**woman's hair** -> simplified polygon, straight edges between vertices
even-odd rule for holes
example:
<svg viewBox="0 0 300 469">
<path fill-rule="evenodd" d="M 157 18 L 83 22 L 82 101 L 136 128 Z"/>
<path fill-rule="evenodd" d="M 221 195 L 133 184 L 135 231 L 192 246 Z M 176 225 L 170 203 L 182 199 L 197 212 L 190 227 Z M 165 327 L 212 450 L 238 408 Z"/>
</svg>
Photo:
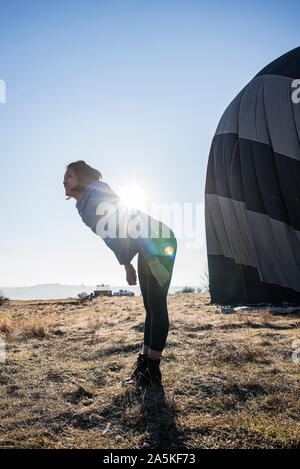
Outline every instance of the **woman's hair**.
<svg viewBox="0 0 300 469">
<path fill-rule="evenodd" d="M 82 160 L 78 160 L 67 165 L 67 169 L 68 169 L 72 168 L 75 172 L 77 177 L 78 183 L 78 187 L 77 185 L 76 190 L 81 191 L 83 191 L 85 187 L 91 183 L 96 180 L 102 179 L 102 174 L 96 169 L 90 166 Z"/>
</svg>

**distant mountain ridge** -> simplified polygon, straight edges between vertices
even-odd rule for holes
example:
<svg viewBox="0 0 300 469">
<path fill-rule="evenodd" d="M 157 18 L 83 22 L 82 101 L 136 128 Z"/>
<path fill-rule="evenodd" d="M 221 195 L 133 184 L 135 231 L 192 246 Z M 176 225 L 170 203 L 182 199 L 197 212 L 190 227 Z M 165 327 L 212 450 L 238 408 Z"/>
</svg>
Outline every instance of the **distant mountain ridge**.
<svg viewBox="0 0 300 469">
<path fill-rule="evenodd" d="M 31 286 L 21 287 L 0 287 L 2 294 L 12 300 L 36 300 L 51 299 L 76 298 L 79 293 L 84 291 L 89 293 L 95 290 L 97 286 L 90 286 L 82 284 L 80 285 L 65 285 L 57 283 L 52 283 L 48 284 L 39 284 Z M 120 289 L 126 289 L 133 292 L 137 295 L 141 295 L 139 286 L 126 286 L 122 285 L 120 286 L 110 286 L 113 292 L 117 291 Z M 182 288 L 182 286 L 171 286 L 169 292 L 170 293 L 174 293 Z"/>
</svg>

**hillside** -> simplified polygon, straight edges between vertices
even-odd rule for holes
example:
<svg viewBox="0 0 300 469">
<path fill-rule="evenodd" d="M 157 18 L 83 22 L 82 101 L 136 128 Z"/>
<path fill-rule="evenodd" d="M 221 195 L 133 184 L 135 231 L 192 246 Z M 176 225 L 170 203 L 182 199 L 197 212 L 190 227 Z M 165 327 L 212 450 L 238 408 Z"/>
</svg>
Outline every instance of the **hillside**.
<svg viewBox="0 0 300 469">
<path fill-rule="evenodd" d="M 67 285 L 56 283 L 52 283 L 48 284 L 42 284 L 20 287 L 0 287 L 0 292 L 5 296 L 13 300 L 27 300 L 50 299 L 60 299 L 77 298 L 78 293 L 84 292 L 91 293 L 96 289 L 96 285 L 93 286 L 89 285 Z M 134 292 L 137 295 L 141 295 L 139 285 L 134 286 L 122 285 L 120 286 L 111 286 L 112 292 L 118 291 L 121 289 L 127 289 Z M 182 289 L 182 286 L 171 286 L 168 293 L 173 293 Z"/>
<path fill-rule="evenodd" d="M 172 294 L 168 298 L 170 317 L 170 331 L 162 365 L 163 388 L 156 391 L 148 388 L 138 391 L 132 387 L 123 388 L 120 380 L 129 375 L 142 341 L 143 315 L 142 297 L 122 298 L 100 298 L 81 305 L 76 300 L 28 301 L 12 301 L 0 306 L 0 336 L 7 344 L 6 363 L 0 363 L 0 447 L 11 448 L 241 448 L 300 448 L 299 364 L 291 360 L 293 340 L 300 338 L 300 313 L 282 316 L 266 311 L 243 312 L 226 310 L 210 305 L 208 294 Z"/>
</svg>

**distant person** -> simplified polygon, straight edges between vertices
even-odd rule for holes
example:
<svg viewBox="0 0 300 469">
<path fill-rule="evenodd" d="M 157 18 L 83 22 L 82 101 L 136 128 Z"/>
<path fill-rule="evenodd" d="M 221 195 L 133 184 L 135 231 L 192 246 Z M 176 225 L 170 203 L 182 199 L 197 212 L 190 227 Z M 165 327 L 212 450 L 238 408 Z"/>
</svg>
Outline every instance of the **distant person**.
<svg viewBox="0 0 300 469">
<path fill-rule="evenodd" d="M 124 380 L 124 383 L 151 384 L 161 384 L 160 361 L 167 337 L 169 328 L 169 324 L 167 304 L 167 296 L 172 274 L 177 248 L 177 242 L 173 232 L 166 225 L 138 210 L 125 209 L 123 203 L 109 185 L 103 182 L 101 173 L 87 164 L 83 161 L 76 161 L 67 166 L 63 182 L 66 195 L 77 200 L 76 207 L 84 223 L 103 239 L 116 256 L 120 264 L 124 266 L 126 273 L 126 278 L 129 285 L 136 285 L 137 279 L 135 268 L 131 263 L 132 259 L 138 254 L 138 277 L 146 313 L 144 329 L 144 341 L 143 348 L 137 359 L 132 375 Z M 113 235 L 108 229 L 115 228 Z M 131 234 L 133 226 L 134 236 Z M 137 236 L 139 229 L 141 234 Z"/>
</svg>

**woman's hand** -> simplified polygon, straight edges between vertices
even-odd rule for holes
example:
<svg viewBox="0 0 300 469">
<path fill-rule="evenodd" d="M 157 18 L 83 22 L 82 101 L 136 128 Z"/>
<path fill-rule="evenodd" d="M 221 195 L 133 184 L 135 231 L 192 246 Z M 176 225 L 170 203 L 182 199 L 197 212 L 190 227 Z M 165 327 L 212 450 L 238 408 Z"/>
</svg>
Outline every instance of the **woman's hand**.
<svg viewBox="0 0 300 469">
<path fill-rule="evenodd" d="M 130 263 L 126 264 L 125 263 L 126 277 L 127 283 L 130 285 L 136 285 L 137 283 L 137 277 L 136 272 L 134 266 Z"/>
<path fill-rule="evenodd" d="M 150 269 L 153 275 L 156 279 L 161 287 L 163 287 L 170 278 L 170 275 L 168 271 L 159 261 L 158 257 L 155 256 L 151 258 L 148 261 Z"/>
</svg>

